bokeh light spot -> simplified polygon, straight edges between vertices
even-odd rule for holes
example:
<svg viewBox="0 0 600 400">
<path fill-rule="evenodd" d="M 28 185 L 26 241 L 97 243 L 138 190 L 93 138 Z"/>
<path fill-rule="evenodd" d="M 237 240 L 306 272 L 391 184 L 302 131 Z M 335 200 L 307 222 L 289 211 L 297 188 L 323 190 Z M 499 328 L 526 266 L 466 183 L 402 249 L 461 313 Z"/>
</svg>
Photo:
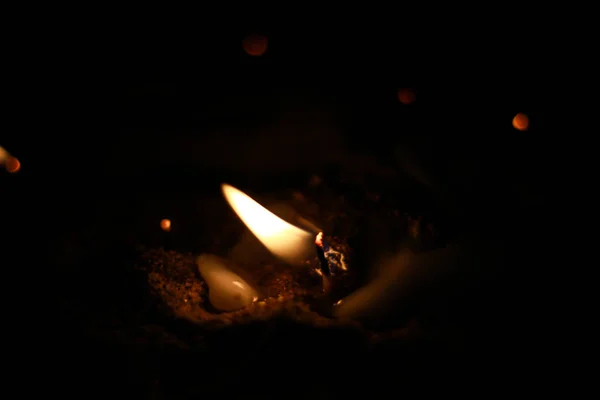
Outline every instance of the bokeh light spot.
<svg viewBox="0 0 600 400">
<path fill-rule="evenodd" d="M 171 229 L 171 221 L 168 219 L 162 219 L 160 223 L 160 226 L 163 231 L 169 232 Z"/>
<path fill-rule="evenodd" d="M 398 90 L 398 98 L 401 103 L 407 105 L 414 103 L 416 99 L 416 95 L 414 90 L 407 88 L 402 88 Z"/>
<path fill-rule="evenodd" d="M 519 113 L 513 118 L 512 123 L 513 127 L 518 130 L 522 131 L 526 131 L 528 129 L 529 125 L 529 119 L 527 115 L 523 113 Z"/>
<path fill-rule="evenodd" d="M 19 160 L 15 157 L 10 156 L 6 160 L 5 167 L 8 172 L 11 173 L 15 173 L 19 171 L 21 167 L 21 164 Z"/>
<path fill-rule="evenodd" d="M 248 55 L 253 56 L 262 56 L 267 50 L 268 44 L 268 40 L 265 36 L 261 35 L 257 35 L 253 34 L 255 35 L 250 35 L 246 37 L 243 41 L 242 45 L 244 50 Z"/>
</svg>

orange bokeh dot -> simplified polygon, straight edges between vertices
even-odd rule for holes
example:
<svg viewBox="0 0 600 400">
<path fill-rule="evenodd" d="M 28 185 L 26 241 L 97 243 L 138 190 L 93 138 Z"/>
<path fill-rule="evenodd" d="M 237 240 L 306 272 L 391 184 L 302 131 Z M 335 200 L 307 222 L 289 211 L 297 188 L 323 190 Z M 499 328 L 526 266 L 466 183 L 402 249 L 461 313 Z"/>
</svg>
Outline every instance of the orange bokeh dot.
<svg viewBox="0 0 600 400">
<path fill-rule="evenodd" d="M 398 98 L 401 103 L 407 105 L 412 103 L 416 101 L 416 96 L 415 92 L 411 89 L 406 88 L 402 88 L 398 90 Z"/>
<path fill-rule="evenodd" d="M 512 123 L 513 127 L 518 130 L 522 131 L 526 131 L 528 129 L 529 125 L 529 119 L 527 115 L 522 113 L 519 113 L 513 118 Z"/>
<path fill-rule="evenodd" d="M 6 160 L 5 169 L 10 173 L 15 173 L 19 171 L 21 167 L 21 164 L 19 160 L 15 157 L 8 157 Z"/>
<path fill-rule="evenodd" d="M 161 229 L 167 232 L 169 232 L 171 228 L 171 221 L 168 219 L 162 219 L 160 223 Z"/>
<path fill-rule="evenodd" d="M 268 40 L 265 36 L 259 35 L 248 35 L 243 41 L 242 45 L 244 50 L 248 55 L 255 56 L 262 56 L 267 50 L 268 44 Z"/>
</svg>

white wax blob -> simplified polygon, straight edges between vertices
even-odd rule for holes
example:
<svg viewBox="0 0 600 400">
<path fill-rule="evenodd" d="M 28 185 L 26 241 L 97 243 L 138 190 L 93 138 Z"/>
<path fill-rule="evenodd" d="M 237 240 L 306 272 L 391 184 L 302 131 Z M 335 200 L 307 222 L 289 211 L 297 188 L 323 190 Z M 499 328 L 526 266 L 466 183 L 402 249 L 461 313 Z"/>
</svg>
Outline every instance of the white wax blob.
<svg viewBox="0 0 600 400">
<path fill-rule="evenodd" d="M 239 275 L 231 270 L 227 265 L 227 261 L 217 256 L 208 254 L 202 254 L 197 259 L 197 263 L 200 274 L 208 285 L 209 293 L 209 300 L 213 307 L 221 311 L 234 311 L 246 307 L 258 299 L 259 295 L 258 291 L 250 284 Z"/>
</svg>

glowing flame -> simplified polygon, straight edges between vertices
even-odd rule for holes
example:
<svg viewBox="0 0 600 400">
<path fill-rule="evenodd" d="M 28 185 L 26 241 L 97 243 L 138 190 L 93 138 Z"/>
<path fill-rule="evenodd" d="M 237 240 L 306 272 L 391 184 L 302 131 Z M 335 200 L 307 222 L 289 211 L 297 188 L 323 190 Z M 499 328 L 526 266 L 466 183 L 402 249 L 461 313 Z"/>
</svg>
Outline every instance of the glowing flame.
<svg viewBox="0 0 600 400">
<path fill-rule="evenodd" d="M 222 190 L 224 195 L 229 204 L 244 223 L 249 229 L 271 253 L 291 264 L 303 265 L 307 257 L 314 254 L 314 243 L 315 239 L 314 234 L 301 229 L 283 220 L 269 211 L 247 195 L 241 191 L 227 184 L 222 184 Z"/>
</svg>

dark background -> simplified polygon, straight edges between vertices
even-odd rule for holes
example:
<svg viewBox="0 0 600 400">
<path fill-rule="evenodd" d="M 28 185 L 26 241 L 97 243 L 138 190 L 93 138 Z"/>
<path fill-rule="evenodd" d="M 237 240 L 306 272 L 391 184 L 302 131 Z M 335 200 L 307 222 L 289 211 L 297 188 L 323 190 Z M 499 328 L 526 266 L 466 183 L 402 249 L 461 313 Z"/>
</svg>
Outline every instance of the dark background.
<svg viewBox="0 0 600 400">
<path fill-rule="evenodd" d="M 412 37 L 408 25 L 403 32 L 364 31 L 360 29 L 268 29 L 257 27 L 227 29 L 149 24 L 119 25 L 100 29 L 69 26 L 69 34 L 41 36 L 31 51 L 38 56 L 38 63 L 22 63 L 31 80 L 24 80 L 20 99 L 32 100 L 38 105 L 44 133 L 22 128 L 20 133 L 3 138 L 4 146 L 21 155 L 30 167 L 22 170 L 60 171 L 56 179 L 77 169 L 89 173 L 122 175 L 132 168 L 117 161 L 106 161 L 114 148 L 141 143 L 138 148 L 150 147 L 168 131 L 171 137 L 184 135 L 205 138 L 220 127 L 238 135 L 250 136 L 258 126 L 270 125 L 292 113 L 319 113 L 328 119 L 354 148 L 390 154 L 396 146 L 410 144 L 430 151 L 478 160 L 494 158 L 506 168 L 520 170 L 520 163 L 544 156 L 544 148 L 552 144 L 546 112 L 569 77 L 556 74 L 553 59 L 558 53 L 547 50 L 552 40 L 527 36 L 515 26 L 497 33 L 492 41 L 489 31 L 482 31 L 482 42 L 453 35 L 433 43 Z M 248 57 L 241 48 L 241 40 L 250 33 L 265 34 L 269 40 L 268 50 L 263 57 Z M 525 112 L 532 118 L 529 134 L 519 134 L 511 126 L 511 119 L 518 112 Z M 411 87 L 417 90 L 418 101 L 410 107 L 401 106 L 396 95 L 399 87 Z M 314 115 L 303 115 L 300 119 L 313 126 Z M 40 83 L 35 94 L 30 92 L 30 82 Z M 35 150 L 27 143 L 36 140 Z M 32 122 L 23 120 L 24 128 Z"/>
<path fill-rule="evenodd" d="M 490 209 L 486 216 L 506 220 L 505 216 L 530 208 L 560 175 L 562 140 L 548 110 L 571 77 L 557 72 L 555 58 L 560 55 L 551 38 L 532 34 L 516 23 L 503 30 L 480 30 L 481 40 L 458 34 L 467 28 L 432 36 L 411 34 L 412 24 L 406 23 L 400 30 L 324 29 L 265 28 L 258 23 L 233 29 L 185 24 L 139 22 L 134 24 L 67 24 L 39 36 L 28 51 L 33 58 L 18 59 L 11 65 L 27 75 L 11 107 L 33 103 L 36 116 L 13 114 L 18 123 L 14 133 L 3 135 L 2 145 L 21 159 L 22 170 L 6 184 L 49 190 L 60 207 L 62 198 L 93 198 L 107 190 L 128 191 L 188 186 L 197 175 L 226 179 L 228 172 L 244 170 L 257 181 L 273 174 L 314 169 L 339 161 L 339 154 L 360 154 L 401 170 L 452 205 L 453 212 L 474 217 Z M 249 34 L 263 34 L 269 39 L 267 52 L 259 58 L 246 55 L 240 43 Z M 529 132 L 518 132 L 510 123 L 517 112 L 525 112 L 530 118 Z M 413 88 L 418 98 L 409 106 L 399 103 L 396 92 L 402 87 Z M 357 157 L 355 166 L 365 162 Z M 13 198 L 19 205 L 28 202 Z"/>
<path fill-rule="evenodd" d="M 554 142 L 549 110 L 559 80 L 539 79 L 547 54 L 543 50 L 516 52 L 510 38 L 482 44 L 457 39 L 434 49 L 404 33 L 378 34 L 352 30 L 329 33 L 259 29 L 194 30 L 138 28 L 118 34 L 67 35 L 65 40 L 50 38 L 39 55 L 45 66 L 30 69 L 42 83 L 34 96 L 40 107 L 41 128 L 29 129 L 27 120 L 14 135 L 3 135 L 1 145 L 20 159 L 23 168 L 15 175 L 1 174 L 2 183 L 13 195 L 3 199 L 15 210 L 8 218 L 35 223 L 27 238 L 52 244 L 47 238 L 63 235 L 103 217 L 95 211 L 108 198 L 122 197 L 129 205 L 114 212 L 125 213 L 134 197 L 185 191 L 202 184 L 212 191 L 218 182 L 231 178 L 250 184 L 283 177 L 355 158 L 358 165 L 370 159 L 403 171 L 433 194 L 461 224 L 514 242 L 524 256 L 509 268 L 518 271 L 519 283 L 507 290 L 515 317 L 510 323 L 523 335 L 512 343 L 525 348 L 538 322 L 527 310 L 536 309 L 540 295 L 532 279 L 539 279 L 537 264 L 547 230 L 541 216 L 546 205 Z M 262 57 L 249 57 L 240 46 L 245 36 L 252 33 L 264 34 L 268 39 L 268 50 Z M 510 123 L 518 111 L 530 116 L 530 129 L 525 132 L 516 131 Z M 403 105 L 396 98 L 399 87 L 412 88 L 416 94 L 415 104 Z M 530 41 L 530 48 L 544 49 L 547 44 Z M 487 340 L 509 340 L 492 334 Z M 32 200 L 41 204 L 30 212 Z"/>
</svg>

